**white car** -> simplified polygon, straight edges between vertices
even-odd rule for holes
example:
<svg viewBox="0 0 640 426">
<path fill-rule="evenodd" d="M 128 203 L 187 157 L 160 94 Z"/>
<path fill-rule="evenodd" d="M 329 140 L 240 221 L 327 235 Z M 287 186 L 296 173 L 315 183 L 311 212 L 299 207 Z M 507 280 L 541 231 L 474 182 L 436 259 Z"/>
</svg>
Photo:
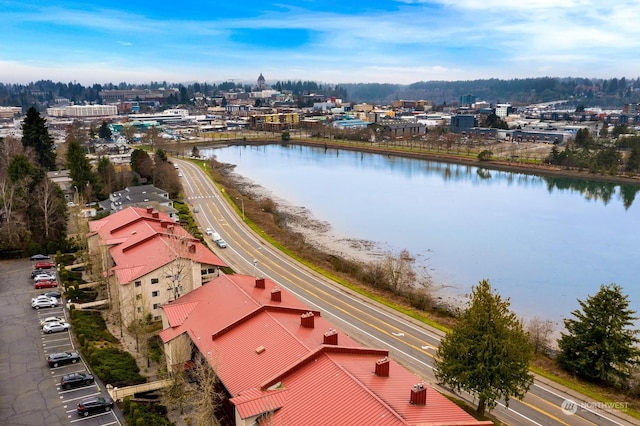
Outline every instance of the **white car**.
<svg viewBox="0 0 640 426">
<path fill-rule="evenodd" d="M 208 234 L 210 237 L 213 233 L 213 232 L 212 228 L 206 228 L 205 232 L 207 236 Z"/>
<path fill-rule="evenodd" d="M 49 281 L 56 280 L 56 276 L 52 274 L 39 274 L 34 277 L 34 282 L 43 281 Z"/>
<path fill-rule="evenodd" d="M 44 294 L 41 294 L 31 299 L 32 303 L 38 300 L 55 300 L 56 298 L 48 296 Z"/>
<path fill-rule="evenodd" d="M 65 322 L 53 322 L 51 323 L 45 324 L 42 329 L 43 332 L 49 334 L 57 332 L 67 331 L 70 327 L 70 324 L 69 324 Z"/>
<path fill-rule="evenodd" d="M 60 317 L 49 317 L 42 319 L 40 322 L 41 327 L 42 327 L 49 323 L 62 322 L 66 322 L 64 318 Z"/>
<path fill-rule="evenodd" d="M 56 307 L 58 304 L 58 300 L 54 298 L 37 298 L 34 300 L 32 300 L 31 306 L 35 309 Z"/>
</svg>

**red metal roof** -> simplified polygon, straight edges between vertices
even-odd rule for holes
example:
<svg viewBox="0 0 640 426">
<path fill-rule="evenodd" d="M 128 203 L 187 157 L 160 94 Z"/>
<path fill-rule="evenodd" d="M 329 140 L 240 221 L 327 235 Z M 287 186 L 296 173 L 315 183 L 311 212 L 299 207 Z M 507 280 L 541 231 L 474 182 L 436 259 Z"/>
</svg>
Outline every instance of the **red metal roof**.
<svg viewBox="0 0 640 426">
<path fill-rule="evenodd" d="M 264 289 L 256 288 L 255 277 L 239 275 L 224 275 L 162 307 L 171 326 L 160 333 L 165 343 L 184 333 L 188 333 L 194 343 L 217 372 L 219 378 L 231 395 L 240 416 L 246 418 L 273 411 L 273 424 L 296 424 L 315 425 L 338 424 L 415 425 L 471 425 L 492 424 L 479 422 L 433 389 L 427 387 L 427 405 L 410 404 L 412 386 L 421 383 L 420 379 L 392 360 L 389 364 L 389 378 L 374 375 L 376 361 L 388 355 L 387 350 L 363 348 L 338 330 L 338 345 L 323 345 L 325 333 L 334 327 L 317 312 L 313 315 L 314 328 L 301 327 L 301 315 L 310 310 L 286 290 L 281 289 L 281 302 L 271 301 L 271 291 L 277 284 L 266 278 Z"/>
<path fill-rule="evenodd" d="M 157 269 L 178 258 L 186 258 L 205 265 L 226 266 L 223 261 L 179 225 L 174 222 L 168 215 L 148 209 L 129 207 L 97 221 L 89 222 L 91 232 L 99 234 L 102 244 L 110 246 L 109 250 L 116 266 L 111 270 L 117 274 L 120 284 L 126 284 L 141 276 Z"/>
</svg>

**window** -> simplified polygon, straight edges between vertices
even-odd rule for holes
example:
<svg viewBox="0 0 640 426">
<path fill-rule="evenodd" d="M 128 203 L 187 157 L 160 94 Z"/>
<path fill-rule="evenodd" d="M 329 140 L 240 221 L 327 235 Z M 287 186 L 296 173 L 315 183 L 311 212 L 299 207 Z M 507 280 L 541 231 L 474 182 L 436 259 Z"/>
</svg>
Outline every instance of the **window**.
<svg viewBox="0 0 640 426">
<path fill-rule="evenodd" d="M 152 297 L 157 297 L 159 295 L 159 291 L 153 291 L 152 293 Z"/>
<path fill-rule="evenodd" d="M 162 319 L 161 318 L 160 316 L 155 316 L 153 317 L 154 321 L 158 321 Z"/>
<path fill-rule="evenodd" d="M 136 300 L 141 300 L 142 298 L 142 294 L 137 294 L 136 296 Z"/>
<path fill-rule="evenodd" d="M 159 280 L 156 278 L 152 278 L 151 280 L 151 284 L 158 284 Z"/>
<path fill-rule="evenodd" d="M 141 313 L 142 311 L 142 307 L 138 307 L 137 310 L 138 313 Z"/>
<path fill-rule="evenodd" d="M 160 304 L 157 303 L 153 304 L 153 309 L 158 309 L 159 305 Z"/>
<path fill-rule="evenodd" d="M 141 281 L 135 281 L 135 287 L 140 287 L 141 285 Z"/>
</svg>

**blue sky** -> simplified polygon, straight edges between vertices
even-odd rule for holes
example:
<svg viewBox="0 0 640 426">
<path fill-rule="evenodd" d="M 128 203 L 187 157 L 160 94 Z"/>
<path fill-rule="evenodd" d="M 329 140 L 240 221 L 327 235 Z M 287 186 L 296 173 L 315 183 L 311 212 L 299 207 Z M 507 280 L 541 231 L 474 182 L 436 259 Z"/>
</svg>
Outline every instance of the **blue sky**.
<svg viewBox="0 0 640 426">
<path fill-rule="evenodd" d="M 429 0 L 345 1 L 283 0 L 278 2 L 246 0 L 240 1 L 100 1 L 88 2 L 39 0 L 35 2 L 0 0 L 0 83 L 25 83 L 42 79 L 87 84 L 113 82 L 146 83 L 151 81 L 184 82 L 254 82 L 262 72 L 268 83 L 280 80 L 312 80 L 325 83 L 408 83 L 431 80 L 467 80 L 487 78 L 568 77 L 635 78 L 640 76 L 640 2 L 636 0 L 605 2 L 601 0 Z"/>
</svg>

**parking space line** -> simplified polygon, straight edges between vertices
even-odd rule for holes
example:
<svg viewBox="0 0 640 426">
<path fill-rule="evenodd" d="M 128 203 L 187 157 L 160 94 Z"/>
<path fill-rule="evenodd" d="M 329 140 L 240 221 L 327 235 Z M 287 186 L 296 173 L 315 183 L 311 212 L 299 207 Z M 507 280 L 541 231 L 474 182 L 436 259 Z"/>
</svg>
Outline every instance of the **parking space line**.
<svg viewBox="0 0 640 426">
<path fill-rule="evenodd" d="M 88 395 L 84 395 L 79 397 L 68 399 L 63 399 L 63 402 L 66 403 L 83 399 L 102 394 L 99 392 L 95 392 Z"/>
<path fill-rule="evenodd" d="M 83 417 L 73 420 L 71 420 L 71 423 L 75 423 L 81 421 L 87 420 L 88 419 L 95 418 L 111 414 L 115 417 L 115 414 L 111 411 L 93 415 L 87 417 Z"/>
<path fill-rule="evenodd" d="M 64 394 L 71 392 L 77 391 L 78 390 L 89 389 L 92 387 L 96 387 L 97 389 L 97 384 L 94 383 L 80 387 L 78 387 L 66 390 L 61 389 L 57 392 L 61 395 Z"/>
</svg>

